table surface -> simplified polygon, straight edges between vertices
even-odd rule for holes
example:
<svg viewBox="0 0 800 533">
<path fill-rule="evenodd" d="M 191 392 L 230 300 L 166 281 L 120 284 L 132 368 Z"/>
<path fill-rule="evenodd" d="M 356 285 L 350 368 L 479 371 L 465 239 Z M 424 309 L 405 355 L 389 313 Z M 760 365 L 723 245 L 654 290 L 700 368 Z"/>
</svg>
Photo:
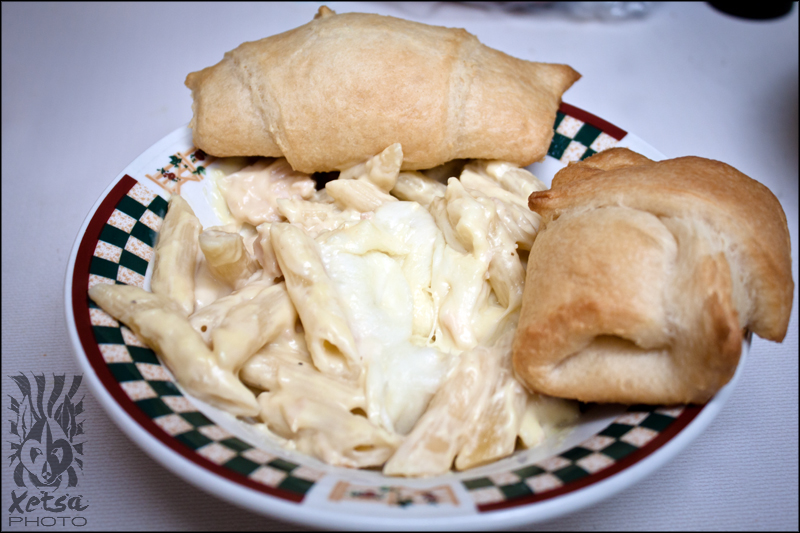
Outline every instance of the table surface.
<svg viewBox="0 0 800 533">
<path fill-rule="evenodd" d="M 183 84 L 186 74 L 213 64 L 237 45 L 296 27 L 311 19 L 320 3 L 249 3 L 59 4 L 2 3 L 2 333 L 3 389 L 12 392 L 11 373 L 79 373 L 66 331 L 63 291 L 68 256 L 82 221 L 102 191 L 125 166 L 156 141 L 191 120 L 191 96 Z M 329 3 L 337 12 L 368 11 L 434 24 L 466 28 L 487 45 L 525 59 L 570 64 L 584 76 L 563 99 L 638 135 L 670 157 L 696 155 L 724 161 L 768 186 L 780 200 L 790 225 L 794 281 L 798 280 L 798 9 L 775 21 L 747 21 L 722 14 L 703 3 L 656 5 L 644 19 L 607 22 L 575 19 L 561 12 L 508 13 L 460 3 Z M 798 530 L 798 351 L 797 286 L 788 336 L 781 345 L 755 338 L 743 375 L 727 404 L 709 428 L 674 460 L 640 483 L 590 508 L 524 529 L 581 530 L 685 529 Z M 244 530 L 301 528 L 239 509 L 198 489 L 167 471 L 127 439 L 87 391 L 85 400 L 87 441 L 82 495 L 89 504 L 85 529 Z M 2 473 L 2 527 L 9 530 L 8 515 L 11 474 L 7 468 Z M 10 454 L 5 416 L 2 422 L 4 458 Z"/>
</svg>

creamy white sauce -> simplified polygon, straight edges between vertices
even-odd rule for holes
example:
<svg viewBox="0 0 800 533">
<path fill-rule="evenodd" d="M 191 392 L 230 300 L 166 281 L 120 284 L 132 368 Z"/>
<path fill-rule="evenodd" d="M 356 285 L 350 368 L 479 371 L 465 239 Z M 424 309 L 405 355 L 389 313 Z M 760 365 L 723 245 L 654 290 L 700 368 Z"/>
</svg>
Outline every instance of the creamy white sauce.
<svg viewBox="0 0 800 533">
<path fill-rule="evenodd" d="M 358 350 L 367 368 L 366 379 L 367 414 L 370 421 L 388 430 L 404 434 L 410 430 L 424 410 L 430 398 L 438 388 L 450 365 L 450 356 L 437 348 L 427 346 L 427 335 L 414 335 L 414 322 L 423 324 L 422 332 L 428 333 L 432 327 L 433 301 L 424 289 L 430 283 L 433 246 L 443 239 L 430 214 L 414 202 L 397 202 L 381 206 L 370 220 L 363 220 L 345 236 L 341 233 L 321 244 L 323 263 L 341 298 Z M 348 237 L 361 236 L 360 242 Z"/>
<path fill-rule="evenodd" d="M 263 159 L 219 181 L 219 185 L 232 216 L 238 221 L 256 226 L 264 222 L 274 222 L 282 220 L 277 208 L 277 200 L 281 198 L 310 199 L 316 192 L 314 180 L 307 174 L 294 171 L 283 157 L 276 160 Z"/>
</svg>

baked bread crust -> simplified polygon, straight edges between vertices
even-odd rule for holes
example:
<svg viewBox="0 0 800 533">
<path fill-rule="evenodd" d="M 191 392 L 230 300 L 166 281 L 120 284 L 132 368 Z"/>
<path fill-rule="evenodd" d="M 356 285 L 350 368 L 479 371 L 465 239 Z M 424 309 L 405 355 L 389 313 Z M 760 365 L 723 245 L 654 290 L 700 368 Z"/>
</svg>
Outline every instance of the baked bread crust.
<svg viewBox="0 0 800 533">
<path fill-rule="evenodd" d="M 323 6 L 313 21 L 295 29 L 254 42 L 248 42 L 231 51 L 218 64 L 188 75 L 185 84 L 192 90 L 194 115 L 190 124 L 196 146 L 215 156 L 285 156 L 294 169 L 304 172 L 341 170 L 363 161 L 398 141 L 404 149 L 403 169 L 427 169 L 457 158 L 501 159 L 525 166 L 544 157 L 552 137 L 552 127 L 562 94 L 581 76 L 568 66 L 524 61 L 485 46 L 465 30 L 432 26 L 386 16 L 352 13 L 338 15 Z"/>
<path fill-rule="evenodd" d="M 667 404 L 704 402 L 730 380 L 738 364 L 745 327 L 764 338 L 781 342 L 788 326 L 793 294 L 789 233 L 784 213 L 776 197 L 764 186 L 724 163 L 691 156 L 656 163 L 625 148 L 614 148 L 564 168 L 554 177 L 552 189 L 531 194 L 529 206 L 544 218 L 530 254 L 520 322 L 514 344 L 513 363 L 518 376 L 535 392 L 592 402 Z"/>
</svg>

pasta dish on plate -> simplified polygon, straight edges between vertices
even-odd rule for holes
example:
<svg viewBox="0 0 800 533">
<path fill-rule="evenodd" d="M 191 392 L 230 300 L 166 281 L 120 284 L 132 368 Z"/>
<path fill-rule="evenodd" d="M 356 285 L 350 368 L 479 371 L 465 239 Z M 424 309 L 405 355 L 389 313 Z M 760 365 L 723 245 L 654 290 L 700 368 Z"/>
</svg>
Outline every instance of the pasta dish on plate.
<svg viewBox="0 0 800 533">
<path fill-rule="evenodd" d="M 345 170 L 318 190 L 316 177 L 293 170 L 284 158 L 263 158 L 216 181 L 232 223 L 204 229 L 186 200 L 175 194 L 160 231 L 149 292 L 125 285 L 96 285 L 89 294 L 105 311 L 122 321 L 159 354 L 181 385 L 191 394 L 252 423 L 263 424 L 285 446 L 319 458 L 329 464 L 356 468 L 379 467 L 389 476 L 427 476 L 482 465 L 543 441 L 547 432 L 577 418 L 577 403 L 530 393 L 513 375 L 511 349 L 522 300 L 526 260 L 541 219 L 526 207 L 529 194 L 546 188 L 531 172 L 507 162 L 482 160 L 456 161 L 427 171 L 402 171 L 403 148 L 397 143 L 366 161 Z"/>
</svg>

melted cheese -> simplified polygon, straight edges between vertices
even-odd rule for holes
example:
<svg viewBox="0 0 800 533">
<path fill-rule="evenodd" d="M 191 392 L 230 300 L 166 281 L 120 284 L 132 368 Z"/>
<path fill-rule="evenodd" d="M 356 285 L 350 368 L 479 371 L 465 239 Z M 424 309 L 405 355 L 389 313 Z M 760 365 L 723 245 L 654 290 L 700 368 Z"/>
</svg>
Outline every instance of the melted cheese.
<svg viewBox="0 0 800 533">
<path fill-rule="evenodd" d="M 361 357 L 366 366 L 366 412 L 369 420 L 387 430 L 405 434 L 412 428 L 449 369 L 450 356 L 437 348 L 426 346 L 433 323 L 433 301 L 426 289 L 430 283 L 434 247 L 444 242 L 429 213 L 416 203 L 396 202 L 379 207 L 372 218 L 329 236 L 321 245 L 323 263 L 340 296 Z"/>
</svg>

